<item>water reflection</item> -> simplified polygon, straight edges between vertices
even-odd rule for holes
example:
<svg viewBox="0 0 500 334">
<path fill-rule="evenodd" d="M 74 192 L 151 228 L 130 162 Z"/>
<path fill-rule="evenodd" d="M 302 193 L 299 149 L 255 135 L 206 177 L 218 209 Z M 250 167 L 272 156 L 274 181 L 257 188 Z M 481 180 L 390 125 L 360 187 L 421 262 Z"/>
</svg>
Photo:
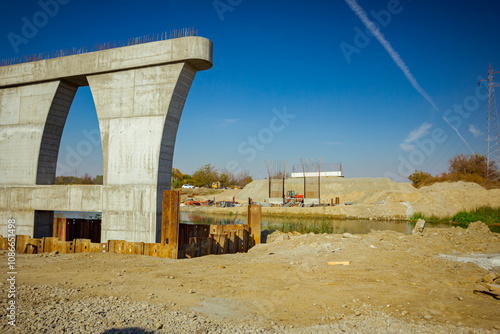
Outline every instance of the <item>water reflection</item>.
<svg viewBox="0 0 500 334">
<path fill-rule="evenodd" d="M 307 233 L 311 232 L 318 233 L 341 233 L 364 234 L 368 233 L 372 230 L 387 230 L 394 231 L 406 234 L 410 234 L 416 223 L 400 221 L 353 220 L 345 220 L 325 218 L 324 217 L 316 218 L 290 217 L 270 217 L 262 216 L 262 230 L 279 230 L 285 232 L 296 231 L 302 233 Z M 180 212 L 180 222 L 186 224 L 247 224 L 247 216 L 233 216 Z M 430 225 L 433 227 L 450 227 L 445 224 Z"/>
</svg>

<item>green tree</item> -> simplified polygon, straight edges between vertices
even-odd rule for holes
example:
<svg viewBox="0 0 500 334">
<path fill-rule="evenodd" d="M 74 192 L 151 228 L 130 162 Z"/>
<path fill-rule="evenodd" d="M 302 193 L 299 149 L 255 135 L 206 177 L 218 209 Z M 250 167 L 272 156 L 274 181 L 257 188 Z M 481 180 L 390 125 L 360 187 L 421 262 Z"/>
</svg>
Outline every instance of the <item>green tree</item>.
<svg viewBox="0 0 500 334">
<path fill-rule="evenodd" d="M 220 171 L 220 181 L 222 181 L 224 186 L 224 187 L 228 187 L 236 185 L 237 181 L 235 176 L 234 175 L 230 170 L 226 169 Z"/>
<path fill-rule="evenodd" d="M 192 179 L 191 175 L 185 174 L 183 174 L 181 181 L 180 179 L 180 184 L 181 186 L 185 184 L 192 184 Z"/>
<path fill-rule="evenodd" d="M 82 176 L 80 184 L 92 184 L 92 180 L 91 176 L 87 173 L 85 173 L 83 177 Z"/>
<path fill-rule="evenodd" d="M 92 182 L 93 184 L 97 184 L 102 185 L 103 183 L 103 175 L 96 175 L 96 177 L 94 178 Z"/>
<path fill-rule="evenodd" d="M 181 181 L 178 179 L 174 177 L 171 177 L 171 189 L 179 188 L 181 185 Z"/>
<path fill-rule="evenodd" d="M 172 177 L 178 179 L 178 180 L 182 180 L 183 178 L 184 174 L 179 171 L 180 170 L 176 168 L 172 168 Z"/>
<path fill-rule="evenodd" d="M 192 176 L 192 182 L 194 186 L 202 187 L 205 186 L 211 186 L 212 182 L 218 181 L 219 179 L 219 175 L 216 169 L 210 164 L 206 164 L 195 171 Z"/>
</svg>

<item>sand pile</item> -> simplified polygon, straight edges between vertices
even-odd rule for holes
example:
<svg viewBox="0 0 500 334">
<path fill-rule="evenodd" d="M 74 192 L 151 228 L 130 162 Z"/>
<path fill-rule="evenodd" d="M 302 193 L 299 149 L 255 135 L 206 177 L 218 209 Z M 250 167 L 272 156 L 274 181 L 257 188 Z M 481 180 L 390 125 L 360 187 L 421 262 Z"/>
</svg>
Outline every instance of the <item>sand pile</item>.
<svg viewBox="0 0 500 334">
<path fill-rule="evenodd" d="M 375 218 L 380 217 L 386 218 L 391 216 L 398 217 L 410 215 L 414 212 L 420 212 L 428 216 L 434 215 L 440 217 L 451 216 L 460 211 L 472 209 L 483 206 L 500 206 L 500 189 L 487 190 L 475 183 L 463 182 L 457 182 L 437 183 L 433 185 L 417 189 L 408 183 L 398 183 L 386 178 L 332 178 L 330 179 L 322 179 L 321 190 L 321 199 L 323 203 L 329 203 L 332 198 L 339 197 L 341 203 L 355 202 L 354 205 L 323 210 L 325 214 L 341 215 L 353 218 L 371 217 Z M 263 201 L 268 198 L 268 180 L 254 180 L 236 195 L 237 200 L 244 203 L 251 197 L 255 201 Z M 285 191 L 293 190 L 298 193 L 303 193 L 303 179 L 298 178 L 286 180 Z M 375 212 L 377 217 L 372 216 Z"/>
</svg>

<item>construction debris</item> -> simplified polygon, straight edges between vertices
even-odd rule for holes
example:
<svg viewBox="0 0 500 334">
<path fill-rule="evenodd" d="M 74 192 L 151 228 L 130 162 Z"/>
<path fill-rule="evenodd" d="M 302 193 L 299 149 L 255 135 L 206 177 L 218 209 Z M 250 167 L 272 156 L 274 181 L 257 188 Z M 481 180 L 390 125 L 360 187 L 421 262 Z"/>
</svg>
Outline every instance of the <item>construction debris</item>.
<svg viewBox="0 0 500 334">
<path fill-rule="evenodd" d="M 424 229 L 426 221 L 422 219 L 418 219 L 416 223 L 415 227 L 412 231 L 412 234 L 422 233 Z"/>
<path fill-rule="evenodd" d="M 327 265 L 342 265 L 347 266 L 345 265 L 350 265 L 350 261 L 332 261 L 327 263 L 329 264 Z"/>
</svg>

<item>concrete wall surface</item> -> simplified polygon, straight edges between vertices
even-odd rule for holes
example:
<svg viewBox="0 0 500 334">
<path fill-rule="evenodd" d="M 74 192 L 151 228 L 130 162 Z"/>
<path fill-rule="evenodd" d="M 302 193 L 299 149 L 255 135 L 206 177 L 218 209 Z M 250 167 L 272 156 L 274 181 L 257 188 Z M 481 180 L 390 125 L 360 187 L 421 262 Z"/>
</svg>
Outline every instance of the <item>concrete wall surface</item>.
<svg viewBox="0 0 500 334">
<path fill-rule="evenodd" d="M 212 42 L 202 37 L 186 37 L 4 67 L 0 67 L 0 233 L 6 235 L 7 219 L 13 218 L 17 220 L 18 233 L 38 237 L 51 235 L 53 211 L 102 211 L 101 240 L 122 239 L 133 242 L 158 242 L 161 234 L 161 206 L 163 190 L 170 189 L 172 160 L 178 126 L 186 99 L 197 71 L 212 67 Z M 54 186 L 60 141 L 68 113 L 77 89 L 82 85 L 89 85 L 94 99 L 100 128 L 103 153 L 103 186 Z"/>
</svg>

